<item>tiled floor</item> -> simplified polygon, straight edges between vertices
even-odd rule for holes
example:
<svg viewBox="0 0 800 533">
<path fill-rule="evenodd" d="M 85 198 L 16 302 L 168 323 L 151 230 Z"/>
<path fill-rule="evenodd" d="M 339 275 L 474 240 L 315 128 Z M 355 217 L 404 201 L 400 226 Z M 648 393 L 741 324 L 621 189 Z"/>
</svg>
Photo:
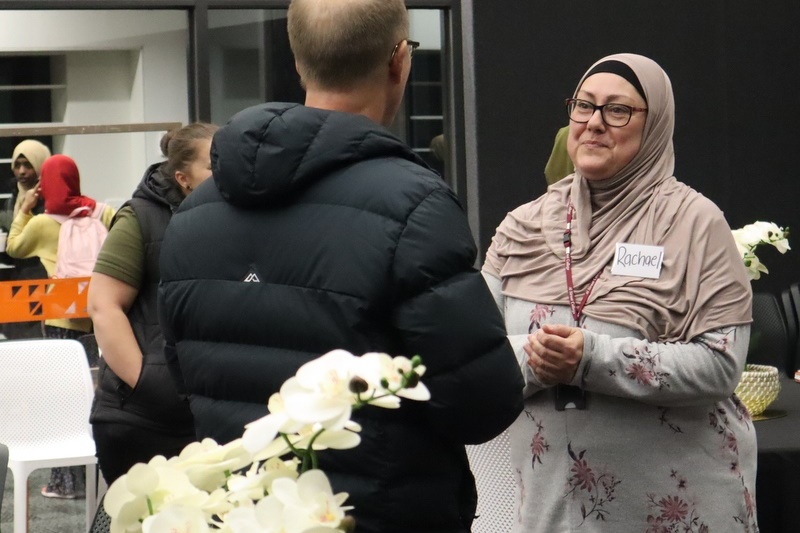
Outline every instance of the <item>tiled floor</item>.
<svg viewBox="0 0 800 533">
<path fill-rule="evenodd" d="M 78 533 L 86 531 L 85 522 L 85 499 L 68 500 L 52 499 L 41 496 L 40 491 L 42 486 L 46 485 L 49 478 L 49 469 L 43 469 L 33 472 L 29 479 L 29 533 Z M 13 533 L 13 474 L 8 470 L 0 516 L 0 533 Z"/>
</svg>

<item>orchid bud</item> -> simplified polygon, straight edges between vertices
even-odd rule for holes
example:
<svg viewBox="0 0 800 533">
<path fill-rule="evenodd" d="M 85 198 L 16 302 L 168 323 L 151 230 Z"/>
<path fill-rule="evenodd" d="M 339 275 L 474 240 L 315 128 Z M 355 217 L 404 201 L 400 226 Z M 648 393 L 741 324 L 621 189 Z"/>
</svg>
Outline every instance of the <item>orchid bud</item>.
<svg viewBox="0 0 800 533">
<path fill-rule="evenodd" d="M 367 392 L 369 389 L 369 385 L 362 377 L 355 376 L 350 380 L 349 385 L 349 390 L 356 394 L 361 394 Z"/>
</svg>

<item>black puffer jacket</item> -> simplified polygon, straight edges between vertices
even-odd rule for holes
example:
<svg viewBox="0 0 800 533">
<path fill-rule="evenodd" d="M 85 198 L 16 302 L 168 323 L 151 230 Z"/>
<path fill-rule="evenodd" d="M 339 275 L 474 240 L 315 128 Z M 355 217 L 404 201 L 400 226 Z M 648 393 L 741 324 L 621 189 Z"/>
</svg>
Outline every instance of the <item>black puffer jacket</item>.
<svg viewBox="0 0 800 533">
<path fill-rule="evenodd" d="M 148 429 L 177 436 L 183 435 L 192 436 L 194 426 L 186 397 L 179 396 L 164 359 L 164 340 L 158 323 L 157 302 L 157 290 L 160 277 L 159 268 L 159 259 L 163 236 L 173 212 L 184 199 L 174 180 L 163 173 L 163 164 L 152 164 L 146 171 L 132 198 L 120 208 L 129 207 L 133 209 L 141 231 L 144 256 L 143 278 L 137 297 L 126 315 L 143 356 L 142 367 L 136 386 L 132 389 L 109 368 L 104 358 L 100 359 L 98 384 L 90 418 L 91 423 L 119 423 Z"/>
<path fill-rule="evenodd" d="M 160 313 L 167 343 L 167 358 L 190 398 L 198 435 L 226 442 L 242 435 L 244 424 L 266 414 L 266 400 L 304 363 L 332 349 L 342 348 L 357 354 L 373 351 L 422 356 L 428 371 L 423 378 L 433 397 L 427 402 L 405 401 L 399 411 L 366 407 L 353 416 L 363 425 L 362 443 L 353 450 L 321 452 L 321 466 L 332 480 L 334 491 L 349 491 L 358 533 L 467 533 L 475 511 L 475 491 L 463 444 L 484 442 L 501 432 L 521 412 L 522 379 L 498 310 L 479 272 L 473 268 L 477 252 L 464 214 L 452 190 L 397 138 L 365 117 L 289 104 L 265 104 L 242 111 L 215 135 L 212 147 L 213 180 L 206 181 L 182 205 L 167 230 L 161 260 Z"/>
</svg>

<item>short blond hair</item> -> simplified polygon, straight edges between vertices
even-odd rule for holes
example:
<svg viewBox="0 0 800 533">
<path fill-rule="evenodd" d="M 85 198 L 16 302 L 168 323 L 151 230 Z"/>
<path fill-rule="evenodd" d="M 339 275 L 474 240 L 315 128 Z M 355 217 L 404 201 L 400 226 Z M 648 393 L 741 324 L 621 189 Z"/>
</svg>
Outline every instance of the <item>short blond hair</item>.
<svg viewBox="0 0 800 533">
<path fill-rule="evenodd" d="M 288 10 L 288 31 L 290 43 L 302 80 L 306 84 L 310 83 L 323 89 L 347 89 L 371 76 L 381 66 L 388 65 L 393 47 L 400 41 L 408 37 L 409 20 L 404 0 L 292 0 Z"/>
</svg>

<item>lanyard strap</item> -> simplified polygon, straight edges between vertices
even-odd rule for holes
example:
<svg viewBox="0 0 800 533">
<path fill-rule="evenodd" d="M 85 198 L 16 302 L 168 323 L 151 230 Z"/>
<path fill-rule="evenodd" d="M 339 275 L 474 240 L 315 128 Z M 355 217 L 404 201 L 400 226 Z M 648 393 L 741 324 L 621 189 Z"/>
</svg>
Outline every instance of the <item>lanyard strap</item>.
<svg viewBox="0 0 800 533">
<path fill-rule="evenodd" d="M 563 241 L 566 253 L 565 262 L 565 271 L 568 295 L 572 316 L 576 325 L 578 325 L 584 308 L 587 303 L 592 290 L 602 271 L 602 269 L 595 275 L 581 300 L 580 304 L 577 304 L 572 273 L 571 242 L 571 228 L 574 212 L 574 208 L 571 202 L 567 211 L 566 228 L 563 237 Z"/>
</svg>

